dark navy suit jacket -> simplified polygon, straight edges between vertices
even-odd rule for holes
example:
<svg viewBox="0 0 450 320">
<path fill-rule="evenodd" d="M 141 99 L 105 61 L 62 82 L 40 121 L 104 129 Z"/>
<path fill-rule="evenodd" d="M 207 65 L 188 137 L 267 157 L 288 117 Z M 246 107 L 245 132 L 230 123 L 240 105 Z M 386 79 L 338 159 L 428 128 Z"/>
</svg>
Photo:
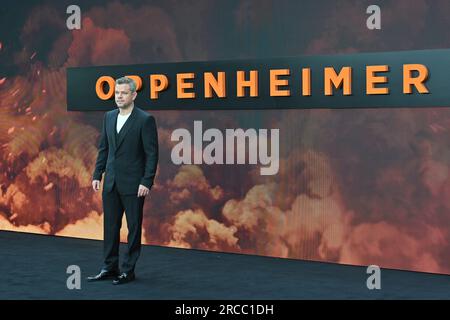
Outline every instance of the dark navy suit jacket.
<svg viewBox="0 0 450 320">
<path fill-rule="evenodd" d="M 104 117 L 102 132 L 98 149 L 98 155 L 95 168 L 93 175 L 93 180 L 101 180 L 105 171 L 105 175 L 103 187 L 104 192 L 111 192 L 115 183 L 119 193 L 125 195 L 137 195 L 139 184 L 143 185 L 150 189 L 153 184 L 157 168 L 158 160 L 158 137 L 156 125 L 154 117 L 148 113 L 134 106 L 131 114 L 123 126 L 118 135 L 116 130 L 117 118 L 120 109 L 117 109 L 107 112 Z"/>
</svg>

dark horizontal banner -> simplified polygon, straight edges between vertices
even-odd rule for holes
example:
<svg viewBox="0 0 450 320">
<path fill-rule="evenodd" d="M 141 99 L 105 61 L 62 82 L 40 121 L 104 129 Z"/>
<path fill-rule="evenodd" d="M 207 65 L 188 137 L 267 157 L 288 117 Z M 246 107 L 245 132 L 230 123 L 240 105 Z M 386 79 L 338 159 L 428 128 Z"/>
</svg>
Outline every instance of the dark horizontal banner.
<svg viewBox="0 0 450 320">
<path fill-rule="evenodd" d="M 115 108 L 114 95 L 114 80 L 123 76 L 130 76 L 137 82 L 139 89 L 135 104 L 143 109 L 156 110 L 177 109 L 182 110 L 249 109 L 325 108 L 363 108 L 450 107 L 450 49 L 435 50 L 403 51 L 397 52 L 310 56 L 247 60 L 169 63 L 67 68 L 67 102 L 69 111 L 93 111 L 110 110 Z"/>
</svg>

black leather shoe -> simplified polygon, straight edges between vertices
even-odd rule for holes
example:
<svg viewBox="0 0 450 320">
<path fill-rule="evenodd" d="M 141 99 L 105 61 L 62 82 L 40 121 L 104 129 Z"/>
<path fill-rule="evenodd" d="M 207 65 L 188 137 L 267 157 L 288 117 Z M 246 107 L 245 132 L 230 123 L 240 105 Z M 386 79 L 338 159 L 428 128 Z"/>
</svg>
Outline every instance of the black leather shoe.
<svg viewBox="0 0 450 320">
<path fill-rule="evenodd" d="M 87 281 L 91 282 L 95 281 L 99 281 L 117 278 L 120 272 L 116 271 L 101 270 L 100 273 L 94 276 L 91 276 L 87 277 Z"/>
<path fill-rule="evenodd" d="M 127 283 L 132 281 L 135 279 L 135 275 L 134 272 L 131 272 L 127 273 L 123 273 L 118 276 L 114 281 L 113 279 L 113 284 L 116 285 Z"/>
</svg>

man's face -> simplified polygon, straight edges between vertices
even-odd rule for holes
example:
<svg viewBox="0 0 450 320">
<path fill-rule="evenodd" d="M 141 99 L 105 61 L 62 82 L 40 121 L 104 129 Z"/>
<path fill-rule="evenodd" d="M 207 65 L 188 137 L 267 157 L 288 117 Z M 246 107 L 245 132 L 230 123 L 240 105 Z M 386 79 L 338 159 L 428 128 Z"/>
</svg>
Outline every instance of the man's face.
<svg viewBox="0 0 450 320">
<path fill-rule="evenodd" d="M 130 90 L 130 86 L 127 84 L 117 84 L 115 87 L 115 101 L 119 109 L 120 108 L 126 108 L 130 106 L 132 104 L 135 99 L 137 95 L 137 93 Z"/>
</svg>

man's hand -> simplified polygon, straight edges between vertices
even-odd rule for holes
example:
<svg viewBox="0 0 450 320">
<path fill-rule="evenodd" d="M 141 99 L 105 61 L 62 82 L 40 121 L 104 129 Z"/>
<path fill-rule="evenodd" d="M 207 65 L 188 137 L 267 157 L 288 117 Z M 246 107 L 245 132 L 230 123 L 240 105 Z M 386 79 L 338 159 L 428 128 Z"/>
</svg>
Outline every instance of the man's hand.
<svg viewBox="0 0 450 320">
<path fill-rule="evenodd" d="M 93 180 L 92 183 L 93 190 L 96 192 L 99 191 L 100 187 L 100 180 Z"/>
<path fill-rule="evenodd" d="M 139 197 L 144 196 L 144 197 L 149 194 L 149 188 L 146 187 L 140 184 L 138 190 L 138 194 L 137 196 Z"/>
</svg>

